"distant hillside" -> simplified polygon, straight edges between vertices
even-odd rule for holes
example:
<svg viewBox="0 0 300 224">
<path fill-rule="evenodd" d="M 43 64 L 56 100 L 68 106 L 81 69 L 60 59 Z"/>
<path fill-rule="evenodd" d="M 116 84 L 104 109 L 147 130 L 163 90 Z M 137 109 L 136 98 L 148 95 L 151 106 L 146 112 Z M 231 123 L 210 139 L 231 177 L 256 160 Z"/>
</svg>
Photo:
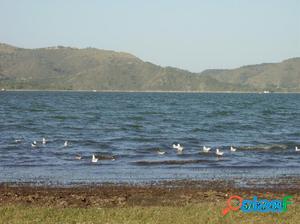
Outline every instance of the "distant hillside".
<svg viewBox="0 0 300 224">
<path fill-rule="evenodd" d="M 80 49 L 65 47 L 58 47 L 34 49 L 27 49 L 19 48 L 4 44 L 0 44 L 0 88 L 13 89 L 85 90 L 108 90 L 131 91 L 261 91 L 267 89 L 273 91 L 300 91 L 300 58 L 295 58 L 284 61 L 280 63 L 245 66 L 237 69 L 229 70 L 207 70 L 201 73 L 192 73 L 188 71 L 170 67 L 162 67 L 142 60 L 128 53 L 110 51 L 91 48 Z"/>
<path fill-rule="evenodd" d="M 246 86 L 254 90 L 259 90 L 284 91 L 295 91 L 299 92 L 300 88 L 300 58 L 293 58 L 284 61 L 280 63 L 266 63 L 257 65 L 253 65 L 245 66 L 235 69 L 229 70 L 208 70 L 201 73 L 204 76 L 209 77 L 213 77 L 220 82 L 230 84 L 237 84 L 241 85 Z"/>
</svg>

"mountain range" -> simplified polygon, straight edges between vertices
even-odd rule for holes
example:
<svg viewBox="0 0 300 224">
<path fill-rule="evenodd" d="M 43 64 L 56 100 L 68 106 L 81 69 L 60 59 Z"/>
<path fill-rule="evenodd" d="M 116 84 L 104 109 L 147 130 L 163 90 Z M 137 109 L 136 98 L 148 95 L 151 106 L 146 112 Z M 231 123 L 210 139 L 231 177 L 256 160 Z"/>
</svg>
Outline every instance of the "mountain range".
<svg viewBox="0 0 300 224">
<path fill-rule="evenodd" d="M 87 48 L 81 49 L 61 46 L 35 49 L 27 49 L 15 47 L 7 44 L 0 43 L 0 89 L 7 89 L 62 90 L 87 90 L 110 91 L 195 91 L 203 92 L 212 91 L 231 91 L 258 92 L 266 90 L 277 92 L 300 92 L 300 57 L 288 59 L 278 63 L 267 63 L 243 66 L 235 69 L 212 69 L 206 70 L 200 73 L 194 73 L 182 69 L 171 67 L 162 67 L 149 62 L 146 62 L 129 53 L 111 51 L 92 48 Z"/>
</svg>

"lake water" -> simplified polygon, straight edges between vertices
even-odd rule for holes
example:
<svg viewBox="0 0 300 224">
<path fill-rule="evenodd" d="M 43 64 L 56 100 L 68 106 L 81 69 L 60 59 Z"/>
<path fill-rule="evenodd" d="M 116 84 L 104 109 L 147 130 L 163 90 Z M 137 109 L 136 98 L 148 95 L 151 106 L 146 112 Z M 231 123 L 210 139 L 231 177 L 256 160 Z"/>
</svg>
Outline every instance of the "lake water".
<svg viewBox="0 0 300 224">
<path fill-rule="evenodd" d="M 121 182 L 147 182 L 164 180 L 197 179 L 275 178 L 285 176 L 298 176 L 300 172 L 300 152 L 295 152 L 295 146 L 300 146 L 300 94 L 238 94 L 172 93 L 104 93 L 82 92 L 0 92 L 0 182 L 27 182 L 55 184 Z M 97 164 L 91 162 L 92 154 L 105 157 L 114 156 L 116 160 L 99 160 Z M 184 147 L 183 153 L 179 153 L 171 147 L 173 143 L 181 143 Z M 223 157 L 218 157 L 214 154 L 216 146 L 225 152 Z M 204 145 L 212 148 L 210 153 L 201 152 Z M 229 147 L 232 145 L 238 148 L 236 152 L 230 152 Z M 157 155 L 157 149 L 165 151 L 164 155 Z M 37 147 L 33 148 L 30 143 L 37 140 Z M 41 141 L 44 136 L 48 141 L 44 146 Z M 80 161 L 74 158 L 77 154 L 83 157 Z M 62 146 L 66 140 L 70 143 L 68 147 Z"/>
</svg>

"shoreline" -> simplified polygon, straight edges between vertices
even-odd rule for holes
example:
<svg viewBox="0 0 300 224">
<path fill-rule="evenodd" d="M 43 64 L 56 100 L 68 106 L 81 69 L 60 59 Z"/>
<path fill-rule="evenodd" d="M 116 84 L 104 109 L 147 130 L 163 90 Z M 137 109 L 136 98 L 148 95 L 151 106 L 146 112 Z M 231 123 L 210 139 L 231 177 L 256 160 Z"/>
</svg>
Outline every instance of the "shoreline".
<svg viewBox="0 0 300 224">
<path fill-rule="evenodd" d="M 103 93 L 188 93 L 202 93 L 206 94 L 213 93 L 211 94 L 218 93 L 239 94 L 262 94 L 266 95 L 271 94 L 300 94 L 300 90 L 299 92 L 276 92 L 264 93 L 260 91 L 159 91 L 161 90 L 155 91 L 151 90 L 149 91 L 145 91 L 125 90 L 95 90 L 97 91 L 91 90 L 61 90 L 47 89 L 43 90 L 37 89 L 7 89 L 0 91 L 0 93 L 3 92 L 82 92 Z"/>
<path fill-rule="evenodd" d="M 192 181 L 187 180 L 183 181 L 171 181 L 161 182 L 157 184 L 145 184 L 141 185 L 129 184 L 119 184 L 105 183 L 97 185 L 67 186 L 34 186 L 25 184 L 0 183 L 0 201 L 2 205 L 22 205 L 54 207 L 105 207 L 152 206 L 182 206 L 188 204 L 217 202 L 220 201 L 225 203 L 231 195 L 238 195 L 242 197 L 249 198 L 256 196 L 269 199 L 276 198 L 280 198 L 286 195 L 292 195 L 295 201 L 300 202 L 300 185 L 298 184 L 292 187 L 286 186 L 277 188 L 264 186 L 264 188 L 257 188 L 253 187 L 249 188 L 235 186 L 232 181 L 221 181 L 217 180 L 205 181 Z M 300 182 L 298 178 L 296 181 Z"/>
<path fill-rule="evenodd" d="M 87 187 L 110 186 L 115 186 L 146 187 L 153 186 L 167 188 L 174 188 L 191 187 L 189 186 L 205 189 L 214 189 L 224 188 L 224 186 L 236 189 L 253 189 L 258 190 L 263 189 L 276 190 L 283 190 L 298 189 L 300 193 L 300 176 L 296 175 L 287 175 L 285 176 L 278 176 L 277 178 L 271 177 L 253 177 L 245 178 L 241 177 L 229 178 L 219 178 L 197 179 L 190 178 L 176 179 L 163 179 L 159 180 L 137 181 L 138 180 L 132 181 L 93 181 L 95 182 L 85 181 L 78 182 L 76 181 L 72 182 L 48 181 L 37 181 L 33 180 L 27 181 L 0 181 L 0 186 L 19 187 L 25 186 L 26 187 L 60 188 L 76 188 Z M 220 184 L 217 186 L 210 185 L 216 183 Z"/>
</svg>

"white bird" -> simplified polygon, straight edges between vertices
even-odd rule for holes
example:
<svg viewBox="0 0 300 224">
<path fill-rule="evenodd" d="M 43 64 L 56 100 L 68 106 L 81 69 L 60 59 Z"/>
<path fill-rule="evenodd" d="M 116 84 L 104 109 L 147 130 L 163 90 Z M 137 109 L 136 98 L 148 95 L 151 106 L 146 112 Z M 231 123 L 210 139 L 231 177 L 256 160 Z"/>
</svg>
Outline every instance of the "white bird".
<svg viewBox="0 0 300 224">
<path fill-rule="evenodd" d="M 216 152 L 217 157 L 218 156 L 222 156 L 224 153 L 225 152 L 221 152 L 217 147 Z"/>
<path fill-rule="evenodd" d="M 230 151 L 235 152 L 237 149 L 231 146 L 230 149 Z"/>
<path fill-rule="evenodd" d="M 178 143 L 177 145 L 175 144 L 172 145 L 175 150 L 176 148 L 178 152 L 182 152 L 184 148 L 183 146 L 182 146 Z"/>
<path fill-rule="evenodd" d="M 42 144 L 46 144 L 46 139 L 44 137 L 42 140 Z"/>
<path fill-rule="evenodd" d="M 93 153 L 92 158 L 92 163 L 97 163 L 98 161 L 98 157 L 97 159 Z"/>
<path fill-rule="evenodd" d="M 82 158 L 82 156 L 78 155 L 76 155 L 75 158 L 77 160 L 81 160 Z"/>
<path fill-rule="evenodd" d="M 34 140 L 31 144 L 32 147 L 36 147 L 37 146 L 37 142 L 35 141 Z"/>
<path fill-rule="evenodd" d="M 68 141 L 65 141 L 64 143 L 64 147 L 67 147 L 68 145 Z"/>
<path fill-rule="evenodd" d="M 162 155 L 166 154 L 165 153 L 165 151 L 161 151 L 159 150 L 158 149 L 157 154 Z"/>
<path fill-rule="evenodd" d="M 180 144 L 176 144 L 178 145 L 174 144 L 172 145 L 174 149 L 178 149 L 179 146 L 180 148 Z"/>
<path fill-rule="evenodd" d="M 299 149 L 296 145 L 295 151 L 299 152 L 300 151 L 300 147 Z"/>
<path fill-rule="evenodd" d="M 203 147 L 203 152 L 209 152 L 211 148 L 204 146 Z"/>
<path fill-rule="evenodd" d="M 178 144 L 180 146 L 178 147 L 177 148 L 177 152 L 182 152 L 184 148 L 184 147 Z"/>
</svg>

